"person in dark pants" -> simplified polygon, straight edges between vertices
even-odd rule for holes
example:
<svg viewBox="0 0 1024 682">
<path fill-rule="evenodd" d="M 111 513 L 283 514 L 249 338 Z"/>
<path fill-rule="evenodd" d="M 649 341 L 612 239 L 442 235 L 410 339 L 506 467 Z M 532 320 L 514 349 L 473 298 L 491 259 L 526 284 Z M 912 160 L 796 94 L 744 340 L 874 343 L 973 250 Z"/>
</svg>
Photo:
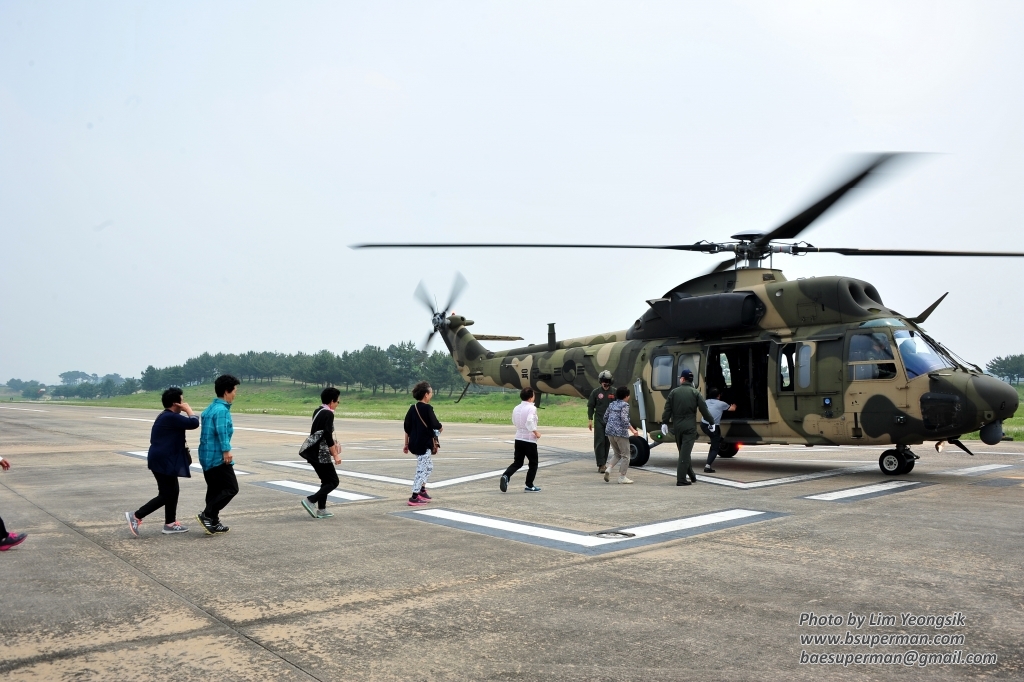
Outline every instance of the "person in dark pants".
<svg viewBox="0 0 1024 682">
<path fill-rule="evenodd" d="M 696 412 L 699 411 L 707 421 L 714 422 L 713 417 L 707 406 L 704 398 L 692 384 L 693 374 L 691 370 L 685 368 L 680 374 L 680 385 L 670 392 L 662 416 L 662 432 L 667 435 L 669 422 L 671 424 L 679 455 L 677 467 L 677 486 L 686 486 L 698 480 L 691 466 L 692 447 L 697 437 L 696 424 Z"/>
<path fill-rule="evenodd" d="M 594 449 L 598 472 L 604 474 L 607 470 L 607 462 L 610 444 L 604 431 L 605 423 L 604 419 L 607 408 L 615 399 L 612 388 L 613 374 L 609 371 L 604 369 L 599 375 L 599 386 L 592 391 L 588 399 L 588 427 L 594 434 Z"/>
<path fill-rule="evenodd" d="M 720 400 L 721 391 L 716 387 L 712 387 L 707 390 L 708 396 L 706 403 L 708 408 L 715 419 L 710 423 L 703 419 L 700 425 L 701 429 L 709 438 L 710 442 L 709 452 L 704 470 L 705 473 L 716 473 L 712 466 L 718 454 L 721 442 L 722 432 L 720 427 L 722 415 L 726 412 L 734 412 L 737 408 L 737 404 L 730 404 Z"/>
<path fill-rule="evenodd" d="M 216 399 L 202 412 L 199 458 L 207 485 L 206 508 L 196 516 L 208 534 L 219 534 L 228 532 L 229 528 L 221 523 L 219 517 L 220 512 L 238 492 L 239 488 L 233 468 L 233 456 L 231 452 L 231 440 L 233 433 L 233 423 L 230 408 L 237 394 L 238 379 L 230 375 L 222 375 L 215 380 Z"/>
<path fill-rule="evenodd" d="M 500 479 L 499 487 L 502 492 L 506 492 L 509 481 L 512 475 L 522 467 L 525 458 L 529 462 L 525 485 L 525 492 L 540 492 L 541 488 L 534 486 L 535 478 L 539 463 L 538 456 L 537 441 L 542 435 L 537 431 L 538 421 L 537 409 L 534 404 L 535 400 L 535 391 L 528 386 L 520 391 L 521 403 L 513 410 L 512 421 L 516 428 L 514 444 L 514 462 L 509 466 Z"/>
<path fill-rule="evenodd" d="M 310 435 L 303 444 L 300 450 L 300 455 L 309 462 L 321 481 L 321 487 L 316 493 L 301 500 L 302 507 L 314 518 L 328 518 L 334 515 L 326 510 L 327 495 L 339 486 L 339 480 L 335 466 L 341 464 L 340 452 L 341 448 L 334 438 L 334 412 L 339 403 L 340 391 L 333 387 L 328 387 L 321 392 L 322 405 L 314 411 Z"/>
<path fill-rule="evenodd" d="M 27 538 L 27 533 L 9 533 L 2 518 L 0 518 L 0 551 L 6 551 L 22 543 Z M 11 465 L 6 459 L 0 456 L 0 468 L 4 471 L 8 471 Z"/>
<path fill-rule="evenodd" d="M 161 399 L 164 409 L 154 422 L 151 432 L 151 443 L 148 453 L 148 468 L 152 471 L 158 486 L 158 495 L 134 512 L 126 511 L 125 516 L 132 534 L 137 537 L 143 518 L 164 506 L 165 523 L 162 530 L 163 534 L 174 534 L 187 532 L 189 528 L 176 521 L 176 511 L 179 494 L 178 477 L 190 477 L 190 458 L 186 443 L 186 431 L 198 428 L 201 422 L 184 400 L 182 389 L 173 387 L 163 391 Z"/>
</svg>

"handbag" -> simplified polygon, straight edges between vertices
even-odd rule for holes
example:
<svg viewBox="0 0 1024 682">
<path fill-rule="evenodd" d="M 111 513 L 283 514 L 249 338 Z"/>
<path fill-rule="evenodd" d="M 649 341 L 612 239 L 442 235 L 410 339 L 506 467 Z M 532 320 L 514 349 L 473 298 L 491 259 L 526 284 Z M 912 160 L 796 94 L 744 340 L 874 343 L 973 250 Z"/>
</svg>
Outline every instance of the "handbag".
<svg viewBox="0 0 1024 682">
<path fill-rule="evenodd" d="M 190 449 L 186 442 L 184 449 L 184 453 L 187 461 L 187 465 L 191 465 L 193 462 Z"/>
<path fill-rule="evenodd" d="M 431 430 L 422 417 L 418 409 L 418 403 L 413 405 L 418 417 L 425 428 L 433 431 L 431 454 L 433 455 L 437 453 L 440 447 L 439 441 L 436 430 Z"/>
</svg>

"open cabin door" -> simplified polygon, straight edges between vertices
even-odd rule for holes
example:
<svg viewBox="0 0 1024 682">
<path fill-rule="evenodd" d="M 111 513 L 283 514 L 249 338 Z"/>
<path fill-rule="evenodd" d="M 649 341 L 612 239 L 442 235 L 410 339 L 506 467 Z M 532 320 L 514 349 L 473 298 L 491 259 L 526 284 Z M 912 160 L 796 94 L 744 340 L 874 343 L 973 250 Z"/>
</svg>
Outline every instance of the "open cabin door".
<svg viewBox="0 0 1024 682">
<path fill-rule="evenodd" d="M 722 421 L 769 421 L 769 378 L 770 342 L 713 345 L 708 348 L 705 370 L 706 388 L 716 387 L 722 392 L 722 401 L 737 404 L 737 411 L 723 413 Z"/>
</svg>

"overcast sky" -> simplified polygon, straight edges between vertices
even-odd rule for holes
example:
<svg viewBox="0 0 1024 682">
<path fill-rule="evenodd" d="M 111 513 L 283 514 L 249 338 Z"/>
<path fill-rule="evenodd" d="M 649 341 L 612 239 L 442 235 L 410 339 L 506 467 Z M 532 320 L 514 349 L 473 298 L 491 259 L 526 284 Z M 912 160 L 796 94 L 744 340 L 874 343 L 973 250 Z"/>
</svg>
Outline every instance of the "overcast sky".
<svg viewBox="0 0 1024 682">
<path fill-rule="evenodd" d="M 719 2 L 375 2 L 250 2 L 0 3 L 0 382 L 12 377 L 53 382 L 66 370 L 138 376 L 144 366 L 176 364 L 202 352 L 343 350 L 424 338 L 430 317 L 411 296 L 421 277 L 442 302 L 457 270 L 471 283 L 455 310 L 476 320 L 474 331 L 545 341 L 548 321 L 565 337 L 626 328 L 647 308 L 644 302 L 713 266 L 720 257 L 666 252 L 520 251 L 367 252 L 346 248 L 360 241 L 443 240 L 674 243 L 724 239 L 741 230 L 768 230 L 789 217 L 850 168 L 854 154 L 887 150 L 930 152 L 853 194 L 800 237 L 817 246 L 1024 250 L 1024 4 L 1017 2 Z M 915 315 L 946 291 L 952 292 L 925 325 L 931 333 L 972 362 L 1024 351 L 1022 260 L 859 257 L 776 257 L 788 278 L 841 274 L 874 282 L 888 306 Z"/>
</svg>

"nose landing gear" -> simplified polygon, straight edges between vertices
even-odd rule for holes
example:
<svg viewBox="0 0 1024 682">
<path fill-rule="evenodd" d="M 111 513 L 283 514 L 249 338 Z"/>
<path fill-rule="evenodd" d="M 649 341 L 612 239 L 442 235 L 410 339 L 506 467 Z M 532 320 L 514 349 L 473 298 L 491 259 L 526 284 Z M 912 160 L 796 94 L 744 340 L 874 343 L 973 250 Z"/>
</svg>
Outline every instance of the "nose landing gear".
<svg viewBox="0 0 1024 682">
<path fill-rule="evenodd" d="M 907 446 L 897 446 L 896 449 L 887 450 L 883 452 L 879 459 L 879 467 L 883 474 L 890 475 L 902 475 L 910 472 L 914 467 L 916 460 L 920 458 L 913 454 Z"/>
</svg>

